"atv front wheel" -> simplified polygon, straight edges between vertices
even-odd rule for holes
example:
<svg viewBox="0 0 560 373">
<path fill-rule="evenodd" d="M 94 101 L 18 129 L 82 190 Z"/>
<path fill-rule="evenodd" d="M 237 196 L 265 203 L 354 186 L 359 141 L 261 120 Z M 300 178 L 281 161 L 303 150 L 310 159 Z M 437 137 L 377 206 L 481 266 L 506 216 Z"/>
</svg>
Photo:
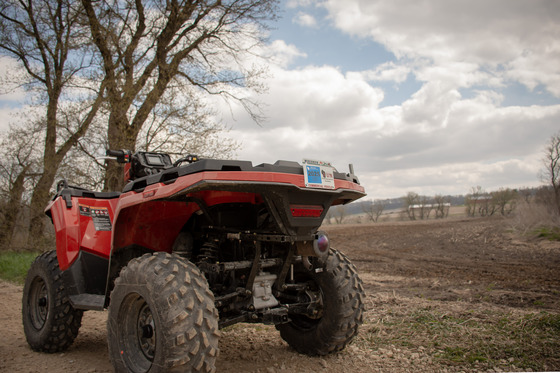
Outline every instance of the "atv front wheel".
<svg viewBox="0 0 560 373">
<path fill-rule="evenodd" d="M 218 314 L 214 304 L 214 297 L 210 291 L 206 280 L 196 266 L 181 257 L 164 253 L 154 253 L 131 260 L 121 272 L 115 283 L 115 287 L 111 294 L 107 324 L 109 355 L 116 372 L 211 372 L 215 371 L 215 362 L 218 352 Z"/>
<path fill-rule="evenodd" d="M 313 356 L 330 354 L 342 350 L 355 336 L 362 322 L 364 309 L 363 300 L 365 296 L 362 282 L 353 264 L 339 251 L 331 249 L 327 261 L 326 270 L 322 272 L 308 271 L 303 268 L 299 268 L 295 275 L 298 282 L 308 282 L 310 286 L 307 292 L 316 309 L 313 315 L 290 313 L 291 322 L 277 326 L 283 339 L 292 347 L 300 353 Z"/>
<path fill-rule="evenodd" d="M 22 307 L 22 313 L 24 332 L 28 343 L 33 350 L 52 353 L 66 350 L 73 342 L 77 335 L 80 327 L 83 311 L 74 309 L 70 303 L 63 284 L 57 258 L 55 251 L 49 251 L 37 257 L 31 265 L 27 275 L 23 292 Z"/>
</svg>

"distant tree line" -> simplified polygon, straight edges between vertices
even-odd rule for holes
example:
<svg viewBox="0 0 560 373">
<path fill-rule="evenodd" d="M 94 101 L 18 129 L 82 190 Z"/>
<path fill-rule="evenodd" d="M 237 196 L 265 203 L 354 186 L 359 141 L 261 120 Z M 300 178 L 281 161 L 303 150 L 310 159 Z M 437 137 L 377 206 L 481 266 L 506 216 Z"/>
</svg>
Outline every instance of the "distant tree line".
<svg viewBox="0 0 560 373">
<path fill-rule="evenodd" d="M 342 224 L 353 215 L 362 215 L 367 221 L 378 222 L 382 215 L 388 211 L 398 211 L 406 219 L 413 220 L 442 219 L 448 217 L 450 206 L 465 206 L 466 215 L 472 217 L 481 217 L 497 215 L 507 216 L 513 213 L 520 202 L 543 205 L 552 214 L 557 214 L 554 189 L 550 186 L 543 186 L 536 188 L 522 188 L 518 189 L 502 188 L 496 191 L 486 192 L 481 186 L 471 187 L 469 194 L 453 196 L 436 195 L 432 197 L 420 195 L 414 192 L 409 192 L 404 196 L 399 198 L 368 200 L 357 202 L 347 205 L 332 206 L 326 217 L 326 223 Z"/>
<path fill-rule="evenodd" d="M 448 196 L 444 196 L 439 194 L 434 196 L 435 197 L 422 196 L 414 192 L 409 192 L 406 196 L 402 197 L 403 205 L 403 212 L 410 220 L 414 220 L 421 219 L 419 220 L 429 219 L 433 212 L 434 217 L 437 219 L 446 218 L 449 213 L 449 209 L 451 205 L 451 200 Z"/>
<path fill-rule="evenodd" d="M 448 216 L 450 205 L 460 205 L 464 203 L 465 196 L 437 195 L 433 197 L 421 196 L 414 192 L 409 192 L 406 196 L 399 198 L 367 200 L 353 203 L 348 205 L 331 207 L 326 218 L 326 223 L 342 224 L 347 217 L 352 215 L 363 214 L 369 222 L 378 222 L 382 215 L 388 211 L 392 211 L 399 210 L 412 220 L 423 219 L 428 219 L 431 215 L 435 218 L 444 218 Z"/>
<path fill-rule="evenodd" d="M 472 187 L 470 193 L 466 195 L 465 202 L 465 206 L 467 215 L 473 217 L 478 215 L 481 216 L 491 216 L 497 214 L 499 214 L 503 216 L 511 214 L 515 209 L 519 195 L 519 191 L 507 188 L 501 188 L 497 191 L 486 193 L 480 185 L 475 187 Z"/>
</svg>

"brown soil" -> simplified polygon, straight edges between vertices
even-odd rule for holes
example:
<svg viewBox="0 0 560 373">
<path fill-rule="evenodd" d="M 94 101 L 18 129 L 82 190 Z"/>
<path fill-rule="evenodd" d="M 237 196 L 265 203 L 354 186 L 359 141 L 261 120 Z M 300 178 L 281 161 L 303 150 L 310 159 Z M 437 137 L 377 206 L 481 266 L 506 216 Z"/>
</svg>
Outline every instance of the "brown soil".
<svg viewBox="0 0 560 373">
<path fill-rule="evenodd" d="M 541 312 L 557 314 L 560 307 L 560 242 L 526 239 L 507 232 L 507 222 L 499 219 L 484 219 L 468 220 L 451 219 L 443 221 L 383 223 L 372 225 L 326 226 L 334 247 L 347 254 L 356 265 L 365 284 L 367 294 L 365 323 L 357 340 L 341 353 L 321 358 L 312 358 L 298 354 L 287 346 L 273 327 L 259 325 L 241 324 L 223 330 L 217 367 L 218 372 L 338 372 L 350 369 L 354 372 L 393 371 L 470 371 L 487 370 L 488 365 L 452 364 L 437 358 L 437 351 L 414 339 L 414 333 L 405 337 L 407 344 L 391 344 L 399 338 L 388 339 L 381 324 L 402 312 L 433 309 L 444 315 L 473 314 L 486 316 L 496 314 L 522 315 Z M 21 324 L 21 286 L 0 281 L 0 323 L 3 335 L 0 339 L 0 372 L 104 372 L 113 371 L 108 359 L 105 327 L 106 312 L 85 312 L 79 336 L 68 352 L 53 354 L 35 353 L 27 346 Z M 495 370 L 516 371 L 515 360 L 506 358 L 490 365 Z M 560 361 L 558 351 L 549 361 Z M 540 370 L 548 368 L 545 363 Z"/>
</svg>

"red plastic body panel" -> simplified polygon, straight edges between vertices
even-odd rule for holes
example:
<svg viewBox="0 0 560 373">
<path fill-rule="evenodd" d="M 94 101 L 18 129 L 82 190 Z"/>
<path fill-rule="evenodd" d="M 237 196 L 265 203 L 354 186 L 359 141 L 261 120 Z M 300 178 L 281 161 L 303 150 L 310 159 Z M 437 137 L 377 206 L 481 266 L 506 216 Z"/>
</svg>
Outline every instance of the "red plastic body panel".
<svg viewBox="0 0 560 373">
<path fill-rule="evenodd" d="M 73 263 L 78 256 L 80 250 L 88 251 L 102 257 L 109 258 L 111 249 L 111 230 L 99 230 L 99 226 L 95 226 L 92 211 L 104 213 L 103 219 L 109 219 L 113 222 L 115 208 L 118 202 L 118 198 L 112 199 L 101 199 L 74 197 L 71 198 L 72 207 L 68 208 L 65 201 L 62 197 L 58 197 L 48 205 L 47 209 L 50 213 L 55 229 L 57 253 L 60 269 L 65 270 Z"/>
<path fill-rule="evenodd" d="M 204 171 L 180 177 L 168 184 L 160 183 L 149 185 L 139 192 L 133 191 L 121 194 L 119 198 L 103 199 L 72 197 L 72 206 L 68 208 L 64 199 L 60 196 L 50 203 L 46 210 L 50 212 L 55 228 L 57 244 L 57 253 L 61 270 L 67 269 L 77 258 L 80 250 L 84 250 L 109 259 L 112 250 L 132 245 L 138 245 L 154 251 L 171 251 L 174 240 L 184 225 L 199 208 L 198 204 L 168 199 L 183 195 L 203 200 L 208 207 L 224 203 L 262 203 L 261 196 L 257 193 L 220 190 L 220 186 L 243 185 L 291 185 L 307 191 L 303 175 L 285 173 L 240 171 Z M 358 184 L 343 180 L 335 179 L 335 191 L 343 190 L 353 196 L 349 200 L 355 199 L 364 195 L 364 188 Z M 103 218 L 102 222 L 106 223 L 110 220 L 108 230 L 106 224 L 100 228 L 99 219 L 94 222 L 94 216 Z M 204 183 L 211 184 L 212 188 L 196 188 Z M 344 203 L 348 200 L 337 199 L 333 204 Z M 325 193 L 319 189 L 317 193 Z"/>
<path fill-rule="evenodd" d="M 152 194 L 149 190 L 135 195 L 143 199 L 138 203 L 120 210 L 114 229 L 113 246 L 119 248 L 135 244 L 151 250 L 171 252 L 174 241 L 184 225 L 199 208 L 196 204 L 183 202 L 159 200 L 151 200 L 145 201 L 143 196 Z M 188 195 L 203 200 L 208 207 L 223 203 L 260 203 L 259 196 L 254 194 L 217 191 L 202 191 Z"/>
<path fill-rule="evenodd" d="M 120 197 L 119 210 L 144 201 L 156 199 L 165 198 L 178 193 L 184 189 L 203 181 L 209 182 L 214 181 L 243 183 L 244 182 L 268 183 L 293 185 L 305 190 L 305 183 L 303 175 L 289 174 L 285 173 L 263 172 L 218 171 L 206 171 L 184 176 L 168 186 L 161 183 L 147 186 L 142 193 L 137 193 L 132 191 L 124 194 Z M 344 180 L 335 179 L 335 190 L 344 189 L 355 191 L 355 192 L 365 194 L 363 186 Z"/>
<path fill-rule="evenodd" d="M 182 194 L 202 199 L 208 207 L 223 203 L 235 203 L 240 202 L 257 204 L 263 202 L 258 194 L 251 193 L 219 191 L 220 185 L 225 185 L 229 182 L 243 184 L 251 183 L 262 184 L 281 184 L 292 185 L 306 190 L 303 175 L 267 172 L 213 171 L 207 171 L 184 176 L 169 184 L 158 183 L 147 186 L 143 191 L 139 192 L 130 191 L 121 195 L 115 216 L 113 239 L 113 249 L 135 244 L 154 250 L 170 252 L 174 239 L 193 213 L 199 209 L 195 204 L 188 204 L 181 202 L 162 201 L 162 199 Z M 359 194 L 364 192 L 364 188 L 357 184 L 337 179 L 335 183 L 335 189 L 345 189 L 353 191 Z M 202 182 L 215 183 L 215 189 L 189 192 L 190 188 Z M 335 205 L 343 201 L 335 201 Z"/>
</svg>

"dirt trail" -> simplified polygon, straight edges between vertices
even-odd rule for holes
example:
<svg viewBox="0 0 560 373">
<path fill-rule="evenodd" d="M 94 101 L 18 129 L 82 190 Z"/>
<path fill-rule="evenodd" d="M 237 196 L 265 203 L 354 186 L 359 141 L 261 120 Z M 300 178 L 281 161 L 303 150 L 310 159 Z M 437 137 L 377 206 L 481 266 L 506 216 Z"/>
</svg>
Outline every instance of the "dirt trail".
<svg viewBox="0 0 560 373">
<path fill-rule="evenodd" d="M 63 353 L 47 354 L 33 352 L 26 343 L 21 324 L 21 297 L 22 287 L 0 281 L 0 322 L 3 326 L 4 336 L 0 340 L 0 372 L 47 372 L 51 373 L 74 372 L 113 372 L 108 358 L 105 327 L 107 312 L 89 311 L 85 313 L 79 335 L 69 350 Z M 392 359 L 385 364 L 381 363 L 383 359 L 371 356 L 364 350 L 352 345 L 343 352 L 336 355 L 320 358 L 312 358 L 296 353 L 282 340 L 274 327 L 261 325 L 239 324 L 222 331 L 220 342 L 220 353 L 217 363 L 217 372 L 264 372 L 268 373 L 281 372 L 340 372 L 351 367 L 354 372 L 371 372 L 373 362 L 380 370 L 391 366 L 399 368 L 398 361 Z"/>
<path fill-rule="evenodd" d="M 525 240 L 504 232 L 504 223 L 498 220 L 448 220 L 425 222 L 382 223 L 374 225 L 327 226 L 334 247 L 346 253 L 356 265 L 365 284 L 367 293 L 364 332 L 372 330 L 378 321 L 398 307 L 404 309 L 433 307 L 451 312 L 460 312 L 462 308 L 479 312 L 558 312 L 560 305 L 560 242 Z M 217 372 L 332 372 L 351 371 L 356 373 L 378 371 L 478 371 L 477 367 L 443 365 L 427 350 L 412 343 L 410 349 L 376 345 L 375 339 L 361 337 L 344 351 L 328 357 L 312 358 L 298 354 L 282 341 L 274 327 L 258 325 L 240 324 L 223 330 L 217 367 Z M 0 343 L 0 372 L 112 372 L 108 358 L 105 326 L 106 312 L 86 311 L 78 338 L 67 352 L 54 354 L 44 354 L 31 351 L 25 340 L 21 323 L 21 286 L 0 281 L 0 323 L 3 333 Z M 518 370 L 506 361 L 500 370 Z"/>
</svg>

